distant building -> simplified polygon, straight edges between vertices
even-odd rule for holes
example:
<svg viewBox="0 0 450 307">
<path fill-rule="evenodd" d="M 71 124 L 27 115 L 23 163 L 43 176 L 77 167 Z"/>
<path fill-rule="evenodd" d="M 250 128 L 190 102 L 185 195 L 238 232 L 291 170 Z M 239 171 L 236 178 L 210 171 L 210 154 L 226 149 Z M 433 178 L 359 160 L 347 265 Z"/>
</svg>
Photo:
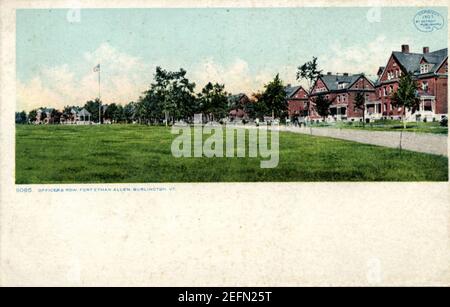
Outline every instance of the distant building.
<svg viewBox="0 0 450 307">
<path fill-rule="evenodd" d="M 228 106 L 230 110 L 228 116 L 232 119 L 243 119 L 248 117 L 246 112 L 245 112 L 247 103 L 251 103 L 250 100 L 247 95 L 243 93 L 239 93 L 239 94 L 229 96 L 228 99 Z"/>
<path fill-rule="evenodd" d="M 52 114 L 55 109 L 53 108 L 39 108 L 36 113 L 36 117 L 35 124 L 45 124 L 52 123 Z"/>
<path fill-rule="evenodd" d="M 308 103 L 308 92 L 301 86 L 292 86 L 288 84 L 285 89 L 286 95 L 286 99 L 288 103 L 288 117 L 290 118 L 302 116 L 302 117 L 306 116 L 307 107 Z"/>
</svg>

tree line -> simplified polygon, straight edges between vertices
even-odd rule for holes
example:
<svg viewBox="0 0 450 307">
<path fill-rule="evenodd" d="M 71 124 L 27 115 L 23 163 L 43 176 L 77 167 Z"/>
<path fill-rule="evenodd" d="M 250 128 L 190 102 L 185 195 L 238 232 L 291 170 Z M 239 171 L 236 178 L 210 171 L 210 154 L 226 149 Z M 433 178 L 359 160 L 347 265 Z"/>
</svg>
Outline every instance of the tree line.
<svg viewBox="0 0 450 307">
<path fill-rule="evenodd" d="M 157 67 L 154 75 L 154 79 L 147 90 L 142 94 L 136 102 L 132 101 L 124 105 L 113 103 L 103 106 L 99 99 L 87 101 L 82 107 L 76 106 L 67 106 L 62 110 L 52 109 L 50 114 L 41 113 L 40 121 L 49 116 L 48 122 L 56 124 L 70 119 L 73 115 L 73 110 L 78 111 L 84 108 L 89 112 L 91 121 L 96 122 L 127 123 L 136 122 L 144 124 L 172 124 L 177 121 L 193 122 L 194 114 L 203 114 L 204 119 L 208 121 L 218 121 L 227 117 L 231 110 L 241 109 L 252 119 L 268 117 L 283 119 L 288 118 L 288 102 L 286 98 L 286 87 L 278 74 L 259 91 L 251 95 L 249 103 L 242 104 L 239 100 L 230 100 L 231 94 L 226 91 L 224 84 L 208 82 L 198 93 L 194 92 L 197 85 L 186 77 L 186 70 L 170 71 Z M 401 79 L 399 93 L 392 96 L 393 100 L 398 106 L 413 107 L 417 106 L 417 99 L 412 95 L 418 84 L 407 74 Z M 307 82 L 307 91 L 311 92 L 315 82 L 323 73 L 318 68 L 317 58 L 313 56 L 313 59 L 298 67 L 296 80 Z M 324 95 L 318 95 L 313 101 L 307 100 L 304 116 L 310 116 L 311 110 L 315 110 L 317 114 L 325 119 L 329 114 L 332 101 L 327 99 Z M 39 108 L 30 111 L 27 115 L 26 111 L 16 112 L 16 123 L 21 124 L 36 121 L 38 110 L 43 108 Z M 365 100 L 362 93 L 358 93 L 355 100 L 355 108 L 360 109 L 364 114 Z M 407 93 L 403 95 L 403 87 Z"/>
</svg>

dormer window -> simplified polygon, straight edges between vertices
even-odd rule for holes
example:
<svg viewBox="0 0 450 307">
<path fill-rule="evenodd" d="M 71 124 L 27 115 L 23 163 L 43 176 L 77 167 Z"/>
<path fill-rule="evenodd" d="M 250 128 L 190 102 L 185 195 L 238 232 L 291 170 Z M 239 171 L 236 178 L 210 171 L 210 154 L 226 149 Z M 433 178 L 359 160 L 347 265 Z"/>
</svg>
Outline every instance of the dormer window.
<svg viewBox="0 0 450 307">
<path fill-rule="evenodd" d="M 344 82 L 338 84 L 338 89 L 343 89 L 347 87 L 348 83 Z"/>
<path fill-rule="evenodd" d="M 426 73 L 428 73 L 430 68 L 430 65 L 426 63 L 422 64 L 420 66 L 420 72 L 421 74 Z"/>
</svg>

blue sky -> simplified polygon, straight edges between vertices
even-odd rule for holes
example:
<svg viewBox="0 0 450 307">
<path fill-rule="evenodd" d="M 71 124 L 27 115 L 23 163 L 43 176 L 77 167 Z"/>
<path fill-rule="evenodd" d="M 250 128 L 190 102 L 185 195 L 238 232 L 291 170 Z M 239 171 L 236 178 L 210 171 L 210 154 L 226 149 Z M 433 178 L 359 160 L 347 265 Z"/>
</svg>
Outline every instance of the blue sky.
<svg viewBox="0 0 450 307">
<path fill-rule="evenodd" d="M 18 109 L 44 105 L 83 104 L 86 99 L 96 98 L 96 77 L 91 68 L 99 62 L 102 66 L 102 96 L 106 102 L 124 103 L 137 99 L 140 93 L 150 84 L 155 66 L 159 65 L 169 69 L 186 68 L 189 77 L 197 83 L 198 90 L 209 80 L 225 83 L 227 89 L 232 92 L 251 92 L 259 89 L 277 73 L 288 83 L 295 83 L 296 67 L 314 56 L 319 58 L 320 68 L 325 71 L 375 74 L 377 66 L 384 65 L 392 50 L 399 50 L 402 43 L 409 43 L 411 50 L 419 52 L 424 45 L 433 50 L 447 47 L 447 23 L 442 29 L 428 33 L 418 31 L 412 22 L 419 8 L 381 8 L 379 22 L 370 22 L 367 17 L 368 8 L 252 8 L 229 9 L 224 8 L 204 9 L 81 9 L 79 22 L 68 22 L 66 9 L 48 10 L 17 10 L 17 27 L 16 58 L 18 86 Z M 447 21 L 447 8 L 432 8 L 442 14 Z"/>
</svg>

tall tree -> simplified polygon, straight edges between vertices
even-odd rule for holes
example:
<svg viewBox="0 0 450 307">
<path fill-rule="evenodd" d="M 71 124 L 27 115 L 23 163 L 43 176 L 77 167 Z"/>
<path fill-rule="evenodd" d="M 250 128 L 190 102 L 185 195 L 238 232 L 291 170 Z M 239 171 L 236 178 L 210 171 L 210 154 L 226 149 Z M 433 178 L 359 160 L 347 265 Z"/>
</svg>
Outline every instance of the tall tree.
<svg viewBox="0 0 450 307">
<path fill-rule="evenodd" d="M 394 106 L 398 108 L 402 108 L 402 115 L 404 128 L 406 129 L 406 109 L 413 112 L 418 109 L 420 105 L 420 101 L 418 95 L 418 85 L 416 81 L 412 78 L 412 74 L 408 72 L 400 77 L 398 88 L 391 96 L 391 102 Z"/>
<path fill-rule="evenodd" d="M 363 93 L 364 92 L 358 92 L 355 97 L 355 99 L 354 106 L 355 110 L 361 110 L 363 115 L 363 126 L 365 126 L 365 112 L 366 108 L 365 103 L 365 97 Z"/>
<path fill-rule="evenodd" d="M 101 117 L 99 117 L 99 110 L 102 104 L 101 99 L 100 101 L 97 97 L 95 100 L 90 100 L 85 103 L 84 107 L 90 114 L 91 112 L 91 120 L 94 122 L 99 122 L 101 121 Z"/>
<path fill-rule="evenodd" d="M 315 108 L 318 114 L 323 117 L 323 118 L 325 122 L 326 118 L 330 113 L 330 109 L 329 109 L 332 102 L 329 100 L 323 95 L 318 95 L 314 101 Z"/>
<path fill-rule="evenodd" d="M 228 102 L 228 94 L 225 90 L 225 85 L 217 83 L 213 84 L 209 81 L 204 87 L 199 95 L 198 94 L 200 111 L 204 114 L 208 121 L 220 119 L 226 116 L 227 112 Z"/>
<path fill-rule="evenodd" d="M 308 90 L 309 93 L 311 93 L 314 83 L 317 79 L 317 78 L 321 76 L 322 70 L 318 69 L 317 57 L 313 57 L 311 61 L 309 61 L 298 67 L 296 78 L 299 82 L 303 80 L 307 82 Z M 310 100 L 308 99 L 306 103 L 307 107 L 306 113 L 308 117 L 310 114 Z"/>
<path fill-rule="evenodd" d="M 125 105 L 124 110 L 124 114 L 125 120 L 127 123 L 131 123 L 135 118 L 136 107 L 136 103 L 132 101 Z"/>
<path fill-rule="evenodd" d="M 182 118 L 188 118 L 193 117 L 196 101 L 194 94 L 195 83 L 189 81 L 186 77 L 186 71 L 183 69 L 173 72 L 165 70 L 157 66 L 154 78 L 155 82 L 151 84 L 150 89 L 143 93 L 146 95 L 140 99 L 140 108 L 139 112 L 140 116 L 144 116 L 148 120 L 152 121 L 152 118 L 158 121 L 163 117 L 166 125 L 170 122 Z"/>
<path fill-rule="evenodd" d="M 257 92 L 252 94 L 252 97 L 254 108 L 255 117 L 261 120 L 263 120 L 264 116 L 268 114 L 270 111 L 262 100 L 262 96 L 263 96 L 262 92 Z"/>
<path fill-rule="evenodd" d="M 271 112 L 273 118 L 277 117 L 280 118 L 284 118 L 286 115 L 288 104 L 285 98 L 286 93 L 285 92 L 285 88 L 282 81 L 279 77 L 278 73 L 272 81 L 265 85 L 265 90 L 261 96 L 261 101 L 265 104 L 267 109 Z"/>
<path fill-rule="evenodd" d="M 37 111 L 38 110 L 34 109 L 30 111 L 28 117 L 29 121 L 32 123 L 36 121 L 37 117 Z"/>
</svg>

